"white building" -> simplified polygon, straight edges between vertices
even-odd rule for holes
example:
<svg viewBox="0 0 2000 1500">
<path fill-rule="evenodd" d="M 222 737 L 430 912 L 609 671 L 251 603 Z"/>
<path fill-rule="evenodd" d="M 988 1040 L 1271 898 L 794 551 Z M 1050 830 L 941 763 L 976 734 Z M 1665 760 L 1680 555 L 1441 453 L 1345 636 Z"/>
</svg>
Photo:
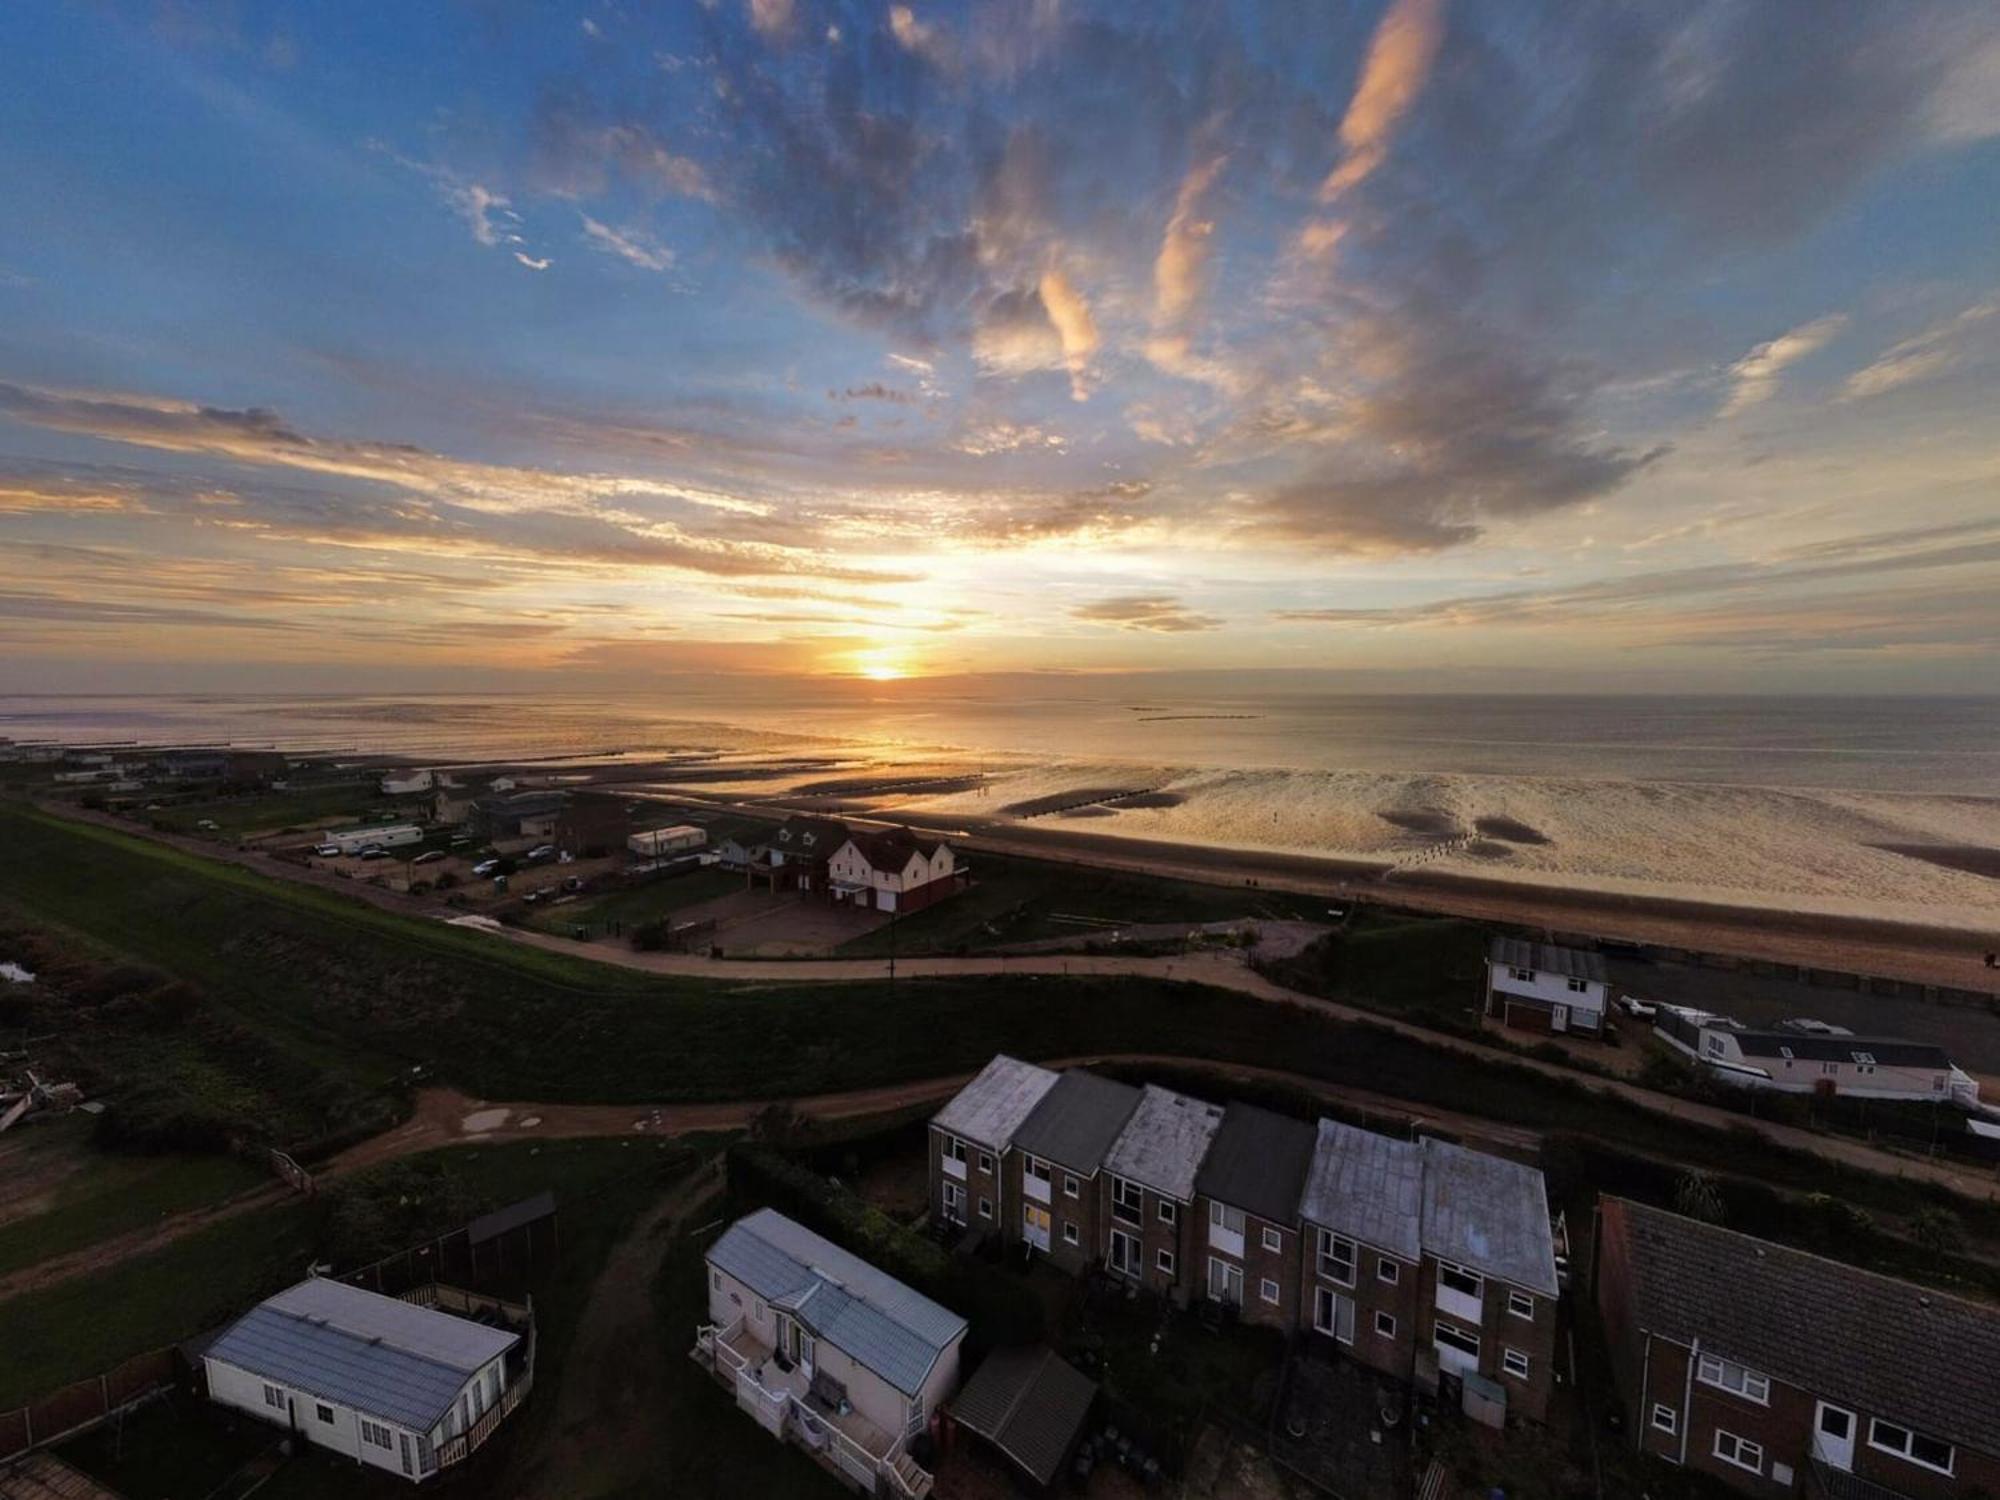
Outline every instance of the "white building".
<svg viewBox="0 0 2000 1500">
<path fill-rule="evenodd" d="M 906 1448 L 957 1390 L 965 1320 L 774 1210 L 762 1209 L 732 1224 L 707 1253 L 709 1322 L 698 1330 L 694 1357 L 734 1392 L 736 1404 L 775 1437 L 796 1443 L 862 1492 L 919 1500 L 930 1492 L 933 1477 L 913 1461 Z"/>
<path fill-rule="evenodd" d="M 392 796 L 415 794 L 431 791 L 436 784 L 436 777 L 431 769 L 418 769 L 393 772 L 382 777 L 380 783 L 381 793 Z"/>
<path fill-rule="evenodd" d="M 921 909 L 957 889 L 959 867 L 950 845 L 942 840 L 922 842 L 907 829 L 894 828 L 881 831 L 851 834 L 831 855 L 828 866 L 829 890 L 833 900 L 883 911 L 908 913 Z"/>
<path fill-rule="evenodd" d="M 628 834 L 626 842 L 629 854 L 644 859 L 659 859 L 668 855 L 703 848 L 707 842 L 707 833 L 703 828 L 692 825 L 675 825 L 667 827 Z"/>
<path fill-rule="evenodd" d="M 1971 1109 L 1978 1104 L 1978 1083 L 1954 1065 L 1942 1046 L 1893 1038 L 1863 1037 L 1816 1025 L 1782 1025 L 1766 1029 L 1749 1028 L 1731 1018 L 1684 1007 L 1661 1006 L 1653 1022 L 1656 1035 L 1721 1080 L 1742 1086 L 1792 1093 L 1829 1093 L 1867 1098 L 1940 1101 Z"/>
<path fill-rule="evenodd" d="M 1601 1034 L 1610 999 L 1610 987 L 1602 958 L 1595 953 L 1497 936 L 1491 943 L 1488 959 L 1485 1014 L 1515 1028 L 1554 1033 L 1581 1032 L 1594 1036 Z"/>
<path fill-rule="evenodd" d="M 509 1356 L 523 1341 L 522 1334 L 327 1279 L 312 1279 L 272 1296 L 234 1323 L 206 1349 L 203 1359 L 210 1399 L 289 1430 L 308 1442 L 419 1483 L 467 1457 L 526 1393 L 532 1364 L 510 1375 Z M 425 1288 L 425 1295 L 502 1306 L 444 1288 Z"/>
<path fill-rule="evenodd" d="M 345 855 L 351 855 L 371 845 L 379 845 L 385 848 L 404 846 L 422 842 L 424 835 L 421 826 L 408 823 L 355 828 L 321 830 L 321 842 L 337 847 Z"/>
</svg>

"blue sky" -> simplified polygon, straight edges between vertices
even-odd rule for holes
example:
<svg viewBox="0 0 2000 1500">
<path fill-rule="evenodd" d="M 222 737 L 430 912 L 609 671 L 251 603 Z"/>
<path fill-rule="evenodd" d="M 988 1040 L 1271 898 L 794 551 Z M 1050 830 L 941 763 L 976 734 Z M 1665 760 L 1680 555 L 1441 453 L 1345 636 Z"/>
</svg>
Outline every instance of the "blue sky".
<svg viewBox="0 0 2000 1500">
<path fill-rule="evenodd" d="M 24 4 L 0 22 L 0 688 L 591 680 L 722 672 L 868 674 L 1278 668 L 1414 686 L 2000 691 L 2000 12 L 1985 4 L 1716 0 L 1706 3 L 1092 5 L 1073 0 L 891 5 L 735 0 L 672 6 Z"/>
</svg>

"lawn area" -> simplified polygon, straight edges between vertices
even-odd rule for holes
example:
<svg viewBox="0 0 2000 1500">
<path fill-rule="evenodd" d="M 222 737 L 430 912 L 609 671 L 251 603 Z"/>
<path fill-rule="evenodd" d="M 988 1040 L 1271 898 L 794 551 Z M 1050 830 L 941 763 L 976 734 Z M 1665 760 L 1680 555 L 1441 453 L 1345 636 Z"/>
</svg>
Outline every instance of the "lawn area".
<svg viewBox="0 0 2000 1500">
<path fill-rule="evenodd" d="M 1190 923 L 1232 920 L 1245 917 L 1324 919 L 1326 904 L 1322 899 L 1273 891 L 1155 878 L 1053 861 L 981 853 L 972 862 L 974 882 L 966 891 L 896 922 L 895 950 L 905 955 L 977 951 L 1007 944 L 1065 937 L 1084 938 L 1100 923 Z M 876 956 L 889 952 L 890 934 L 885 928 L 853 939 L 841 949 L 842 956 Z M 1081 922 L 1062 922 L 1061 917 L 1083 918 Z"/>
<path fill-rule="evenodd" d="M 1483 991 L 1487 930 L 1475 923 L 1453 919 L 1360 910 L 1339 930 L 1316 942 L 1294 958 L 1267 966 L 1271 978 L 1302 991 L 1424 1021 L 1441 1021 L 1461 1026 L 1475 1025 Z"/>
<path fill-rule="evenodd" d="M 0 1276 L 141 1227 L 178 1212 L 215 1203 L 270 1180 L 268 1173 L 239 1158 L 216 1155 L 129 1156 L 95 1149 L 89 1144 L 90 1118 L 82 1115 L 20 1132 L 27 1142 L 21 1158 L 0 1154 L 0 1194 L 21 1174 L 34 1175 L 52 1164 L 45 1159 L 58 1153 L 75 1158 L 77 1164 L 49 1189 L 44 1209 L 0 1225 Z"/>
<path fill-rule="evenodd" d="M 532 927 L 563 936 L 576 936 L 579 927 L 586 941 L 612 932 L 628 935 L 644 924 L 745 888 L 743 874 L 708 866 L 685 874 L 622 888 L 599 895 L 586 895 L 560 905 L 536 907 L 528 920 Z"/>
<path fill-rule="evenodd" d="M 374 781 L 356 781 L 169 805 L 140 816 L 162 828 L 177 832 L 194 832 L 201 821 L 214 821 L 217 834 L 230 837 L 289 828 L 310 829 L 345 826 L 369 821 L 374 814 L 393 815 L 395 804 L 385 801 Z"/>
</svg>

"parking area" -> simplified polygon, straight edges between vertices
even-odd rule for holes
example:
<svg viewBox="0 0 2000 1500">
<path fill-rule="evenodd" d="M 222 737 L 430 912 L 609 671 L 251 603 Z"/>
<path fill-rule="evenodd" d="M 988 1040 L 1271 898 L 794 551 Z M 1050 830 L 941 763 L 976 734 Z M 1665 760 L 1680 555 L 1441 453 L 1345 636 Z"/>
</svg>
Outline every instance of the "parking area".
<svg viewBox="0 0 2000 1500">
<path fill-rule="evenodd" d="M 711 942 L 730 957 L 792 957 L 825 954 L 843 943 L 889 924 L 890 914 L 821 902 L 802 892 L 772 893 L 760 889 L 738 891 L 676 912 L 676 923 L 714 923 Z"/>
</svg>

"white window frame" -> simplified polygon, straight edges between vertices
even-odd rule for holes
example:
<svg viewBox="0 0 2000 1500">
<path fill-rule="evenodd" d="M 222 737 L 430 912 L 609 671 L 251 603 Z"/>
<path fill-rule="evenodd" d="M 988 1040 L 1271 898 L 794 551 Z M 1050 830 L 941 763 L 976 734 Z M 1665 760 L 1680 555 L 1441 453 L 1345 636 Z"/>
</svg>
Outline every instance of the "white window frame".
<svg viewBox="0 0 2000 1500">
<path fill-rule="evenodd" d="M 1356 1282 L 1358 1269 L 1358 1246 L 1353 1240 L 1322 1228 L 1319 1232 L 1319 1242 L 1316 1248 L 1316 1273 L 1342 1287 L 1353 1288 Z M 1343 1257 L 1335 1252 L 1341 1247 L 1345 1247 L 1344 1276 L 1342 1272 Z"/>
<path fill-rule="evenodd" d="M 276 1409 L 283 1410 L 286 1403 L 285 1391 L 280 1387 L 271 1384 L 265 1383 L 262 1388 L 263 1399 L 265 1404 Z"/>
<path fill-rule="evenodd" d="M 1074 1174 L 1064 1173 L 1064 1195 L 1068 1198 L 1075 1199 L 1080 1197 L 1080 1181 Z"/>
<path fill-rule="evenodd" d="M 1397 1330 L 1397 1320 L 1394 1314 L 1378 1310 L 1373 1314 L 1373 1330 L 1377 1336 L 1391 1339 L 1395 1338 Z"/>
<path fill-rule="evenodd" d="M 1575 977 L 1570 977 L 1567 982 L 1568 991 L 1572 993 L 1587 993 L 1589 988 L 1587 980 Z"/>
<path fill-rule="evenodd" d="M 1048 1185 L 1051 1181 L 1051 1165 L 1047 1160 L 1024 1153 L 1023 1170 L 1025 1179 L 1038 1181 Z"/>
<path fill-rule="evenodd" d="M 1449 1322 L 1437 1321 L 1433 1325 L 1434 1342 L 1441 1342 L 1454 1349 L 1475 1359 L 1479 1358 L 1481 1341 L 1479 1336 Z"/>
<path fill-rule="evenodd" d="M 983 1174 L 992 1176 L 996 1169 L 996 1162 L 994 1156 L 990 1153 L 982 1150 L 978 1153 L 977 1160 L 978 1170 Z"/>
<path fill-rule="evenodd" d="M 993 1218 L 993 1204 L 990 1198 L 983 1195 L 978 1198 L 978 1213 L 980 1218 L 989 1221 Z"/>
<path fill-rule="evenodd" d="M 1526 1353 L 1509 1347 L 1502 1347 L 1502 1370 L 1504 1374 L 1522 1380 L 1528 1379 L 1531 1367 L 1529 1357 Z"/>
<path fill-rule="evenodd" d="M 944 1133 L 941 1144 L 941 1155 L 943 1159 L 955 1161 L 962 1165 L 968 1162 L 968 1151 L 965 1141 L 955 1136 Z"/>
<path fill-rule="evenodd" d="M 1378 1257 L 1377 1270 L 1378 1280 L 1388 1285 L 1398 1285 L 1400 1280 L 1400 1267 L 1396 1262 L 1386 1257 Z"/>
<path fill-rule="evenodd" d="M 1891 1455 L 1920 1468 L 1949 1477 L 1955 1474 L 1956 1447 L 1905 1425 L 1871 1417 L 1868 1440 L 1868 1446 L 1872 1449 Z M 1947 1464 L 1942 1467 L 1916 1455 L 1913 1445 L 1918 1438 L 1945 1447 L 1947 1454 Z M 1904 1435 L 1905 1446 L 1898 1447 L 1878 1439 L 1878 1433 L 1884 1428 Z"/>
<path fill-rule="evenodd" d="M 1161 1274 L 1169 1276 L 1176 1275 L 1177 1258 L 1174 1251 L 1164 1248 L 1158 1248 L 1156 1252 L 1156 1270 Z"/>
<path fill-rule="evenodd" d="M 1114 1174 L 1112 1178 L 1112 1217 L 1122 1222 L 1134 1224 L 1144 1224 L 1143 1212 L 1144 1190 L 1138 1183 Z"/>
<path fill-rule="evenodd" d="M 1080 1245 L 1080 1227 L 1071 1220 L 1064 1220 L 1062 1228 L 1064 1244 L 1073 1247 Z"/>
<path fill-rule="evenodd" d="M 1283 1246 L 1282 1231 L 1270 1226 L 1263 1226 L 1260 1231 L 1260 1242 L 1264 1251 L 1272 1253 L 1282 1253 Z"/>
<path fill-rule="evenodd" d="M 1712 1454 L 1715 1458 L 1750 1473 L 1763 1475 L 1764 1449 L 1760 1443 L 1719 1428 L 1715 1431 Z M 1746 1451 L 1755 1455 L 1754 1460 L 1747 1459 L 1744 1455 Z"/>
<path fill-rule="evenodd" d="M 1510 1289 L 1508 1293 L 1508 1312 L 1513 1316 L 1532 1322 L 1535 1317 L 1535 1299 L 1530 1295 L 1517 1290 Z"/>
<path fill-rule="evenodd" d="M 1709 1354 L 1701 1354 L 1697 1367 L 1697 1379 L 1704 1384 L 1740 1397 L 1761 1406 L 1769 1406 L 1769 1378 L 1741 1364 Z"/>
<path fill-rule="evenodd" d="M 361 1440 L 366 1444 L 390 1451 L 394 1449 L 394 1437 L 389 1428 L 366 1418 L 361 1418 L 360 1423 Z"/>
<path fill-rule="evenodd" d="M 1261 1300 L 1269 1305 L 1277 1305 L 1281 1298 L 1281 1291 L 1280 1284 L 1275 1280 L 1267 1277 L 1260 1279 L 1259 1291 Z"/>
<path fill-rule="evenodd" d="M 1178 1205 L 1174 1200 L 1163 1198 L 1158 1201 L 1157 1208 L 1157 1216 L 1160 1222 L 1167 1225 L 1177 1227 L 1177 1213 Z"/>
<path fill-rule="evenodd" d="M 315 1399 L 315 1418 L 324 1425 L 333 1425 L 338 1417 L 335 1408 L 332 1404 Z"/>
<path fill-rule="evenodd" d="M 1534 983 L 1536 979 L 1536 971 L 1532 969 L 1514 967 L 1510 969 L 1510 977 L 1517 982 Z"/>
<path fill-rule="evenodd" d="M 1676 1435 L 1678 1430 L 1678 1413 L 1674 1407 L 1661 1403 L 1654 1403 L 1651 1415 L 1651 1427 L 1670 1436 Z"/>
<path fill-rule="evenodd" d="M 1483 1301 L 1484 1276 L 1454 1263 L 1439 1261 L 1437 1277 L 1440 1286 L 1476 1301 Z M 1453 1278 L 1463 1281 L 1466 1285 L 1455 1285 Z"/>
</svg>

